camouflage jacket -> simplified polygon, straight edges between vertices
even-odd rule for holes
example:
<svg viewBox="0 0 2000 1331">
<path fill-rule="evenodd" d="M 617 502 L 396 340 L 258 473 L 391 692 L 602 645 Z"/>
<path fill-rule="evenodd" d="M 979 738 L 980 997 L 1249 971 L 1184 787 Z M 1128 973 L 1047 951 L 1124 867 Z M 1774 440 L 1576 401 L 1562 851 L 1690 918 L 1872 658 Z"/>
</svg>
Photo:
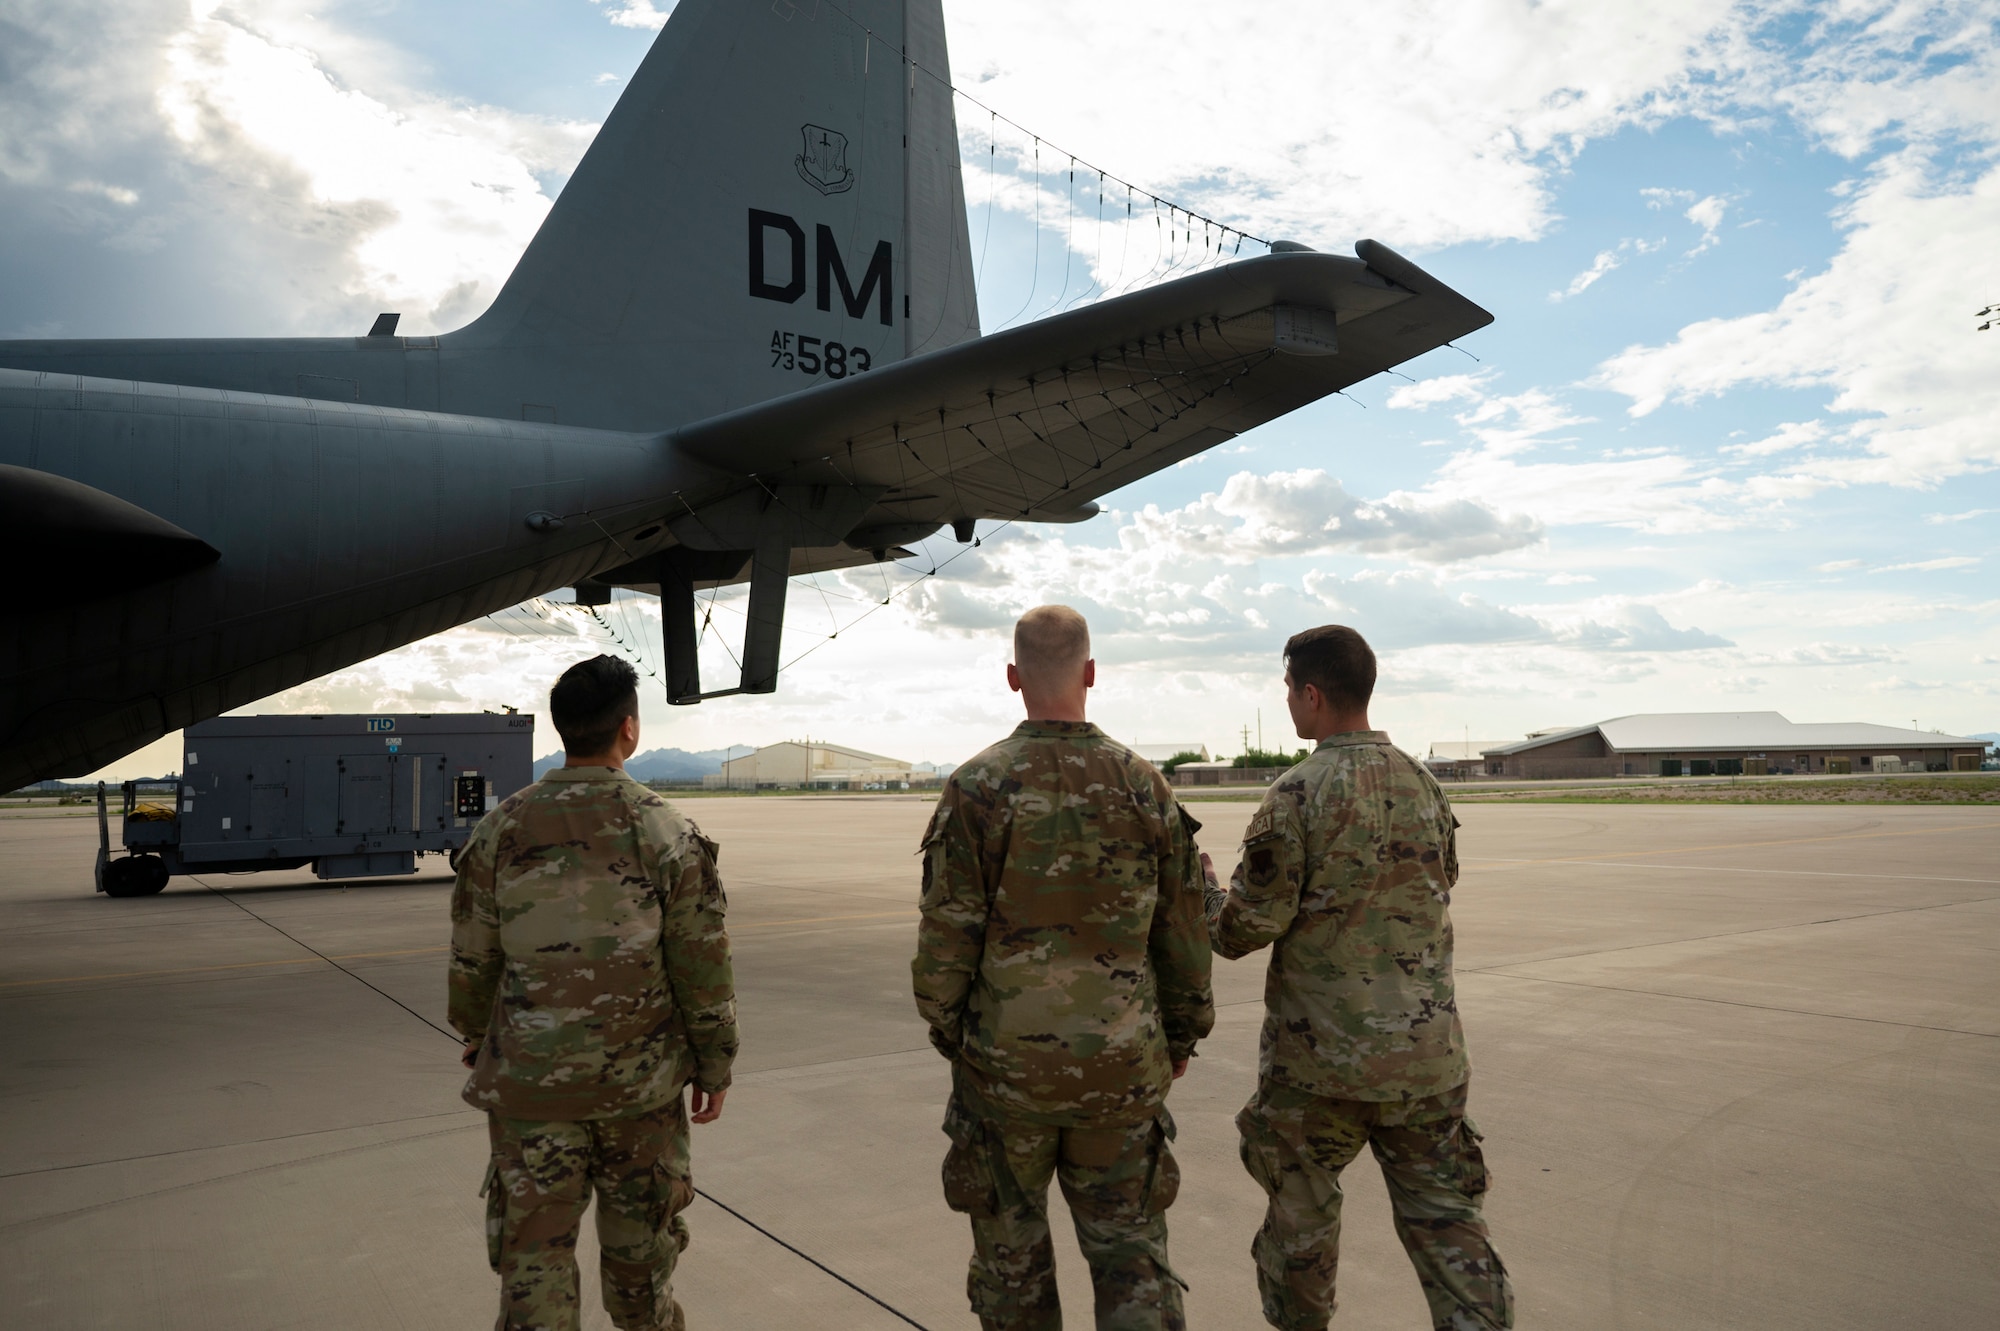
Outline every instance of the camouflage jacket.
<svg viewBox="0 0 2000 1331">
<path fill-rule="evenodd" d="M 1171 1062 L 1187 1057 L 1213 1024 L 1209 952 L 1192 829 L 1162 774 L 1088 723 L 1030 721 L 952 773 L 925 834 L 919 946 L 912 968 L 915 997 L 937 1047 L 955 1062 L 959 1089 L 998 1114 L 1061 1126 L 1106 1126 L 1139 1121 L 1159 1110 L 1171 1081 Z"/>
<path fill-rule="evenodd" d="M 465 1038 L 483 1041 L 464 1099 L 509 1118 L 567 1121 L 644 1113 L 677 1096 L 689 1078 L 706 1091 L 728 1087 L 737 1040 L 731 957 L 714 845 L 662 798 L 625 774 L 606 768 L 560 768 L 502 802 L 480 822 L 460 855 L 452 904 L 453 935 L 449 982 L 449 1020 Z"/>
<path fill-rule="evenodd" d="M 1259 1059 L 1261 1076 L 1329 1097 L 1375 1101 L 1407 1100 L 1437 1094 L 1464 1084 L 1470 1072 L 1454 994 L 1449 893 L 1458 876 L 1454 816 L 1434 777 L 1377 731 L 1336 734 L 1273 784 L 1246 830 L 1242 856 L 1227 894 L 1210 887 L 1207 906 L 1213 948 L 1228 959 L 1271 945 Z"/>
</svg>

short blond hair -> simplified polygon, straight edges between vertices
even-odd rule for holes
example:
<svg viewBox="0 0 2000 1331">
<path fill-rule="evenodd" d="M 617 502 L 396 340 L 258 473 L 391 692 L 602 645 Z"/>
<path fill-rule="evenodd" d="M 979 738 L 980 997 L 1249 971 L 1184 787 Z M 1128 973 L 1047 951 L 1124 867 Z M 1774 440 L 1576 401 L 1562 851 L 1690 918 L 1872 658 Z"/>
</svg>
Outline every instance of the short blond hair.
<svg viewBox="0 0 2000 1331">
<path fill-rule="evenodd" d="M 1014 633 L 1014 663 L 1026 687 L 1041 689 L 1064 688 L 1081 675 L 1090 656 L 1090 642 L 1087 622 L 1080 613 L 1065 605 L 1042 605 L 1029 610 L 1018 620 Z"/>
</svg>

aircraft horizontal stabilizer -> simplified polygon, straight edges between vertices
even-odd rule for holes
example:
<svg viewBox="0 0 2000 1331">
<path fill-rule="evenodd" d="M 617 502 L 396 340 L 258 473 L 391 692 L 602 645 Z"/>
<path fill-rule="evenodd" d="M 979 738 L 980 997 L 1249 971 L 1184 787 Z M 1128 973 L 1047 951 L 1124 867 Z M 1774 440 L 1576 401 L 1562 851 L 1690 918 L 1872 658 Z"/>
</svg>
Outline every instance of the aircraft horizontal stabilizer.
<svg viewBox="0 0 2000 1331">
<path fill-rule="evenodd" d="M 1491 315 L 1384 246 L 1363 240 L 1353 258 L 1288 249 L 1105 301 L 685 426 L 670 436 L 678 448 L 718 467 L 755 474 L 765 483 L 843 486 L 877 492 L 865 526 L 908 533 L 975 519 L 1074 520 L 1090 500 L 1492 322 Z"/>
</svg>

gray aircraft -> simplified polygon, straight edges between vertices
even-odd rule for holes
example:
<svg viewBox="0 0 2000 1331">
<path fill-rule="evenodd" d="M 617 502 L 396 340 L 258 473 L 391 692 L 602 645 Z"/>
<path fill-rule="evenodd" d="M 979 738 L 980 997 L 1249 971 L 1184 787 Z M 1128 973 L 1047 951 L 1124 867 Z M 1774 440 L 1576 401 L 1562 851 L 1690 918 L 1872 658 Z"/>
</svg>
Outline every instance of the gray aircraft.
<svg viewBox="0 0 2000 1331">
<path fill-rule="evenodd" d="M 979 519 L 1064 523 L 1088 519 L 1105 493 L 1479 328 L 1492 316 L 1384 246 L 1362 240 L 1353 259 L 1289 246 L 981 337 L 940 0 L 851 0 L 843 6 L 748 0 L 681 0 L 489 311 L 443 336 L 397 336 L 393 314 L 355 338 L 0 341 L 0 549 L 63 575 L 12 613 L 0 647 L 0 789 L 94 769 L 170 731 L 530 598 L 569 586 L 587 603 L 626 586 L 662 596 L 670 700 L 773 691 L 788 577 L 908 556 L 899 546 L 948 527 L 965 542 Z M 704 693 L 696 666 L 696 590 L 750 584 L 740 679 Z"/>
</svg>

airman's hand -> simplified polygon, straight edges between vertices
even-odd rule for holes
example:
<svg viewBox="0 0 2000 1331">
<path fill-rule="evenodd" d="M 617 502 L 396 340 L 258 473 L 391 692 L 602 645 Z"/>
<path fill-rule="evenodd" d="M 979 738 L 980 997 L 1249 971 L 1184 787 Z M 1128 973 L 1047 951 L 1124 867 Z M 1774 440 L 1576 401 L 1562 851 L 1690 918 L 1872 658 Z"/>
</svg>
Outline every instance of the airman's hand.
<svg viewBox="0 0 2000 1331">
<path fill-rule="evenodd" d="M 482 1040 L 470 1040 L 465 1042 L 461 1055 L 461 1064 L 468 1069 L 474 1068 Z"/>
<path fill-rule="evenodd" d="M 1200 852 L 1199 859 L 1202 867 L 1205 883 L 1208 889 L 1217 891 L 1221 890 L 1217 873 L 1212 859 L 1209 852 Z"/>
<path fill-rule="evenodd" d="M 690 1089 L 691 1122 L 699 1124 L 703 1124 L 715 1121 L 721 1116 L 724 1102 L 727 1092 L 726 1088 L 713 1092 L 706 1092 L 696 1086 Z"/>
<path fill-rule="evenodd" d="M 1189 1059 L 1182 1059 L 1172 1062 L 1172 1075 L 1174 1079 L 1179 1079 L 1188 1071 Z"/>
</svg>

